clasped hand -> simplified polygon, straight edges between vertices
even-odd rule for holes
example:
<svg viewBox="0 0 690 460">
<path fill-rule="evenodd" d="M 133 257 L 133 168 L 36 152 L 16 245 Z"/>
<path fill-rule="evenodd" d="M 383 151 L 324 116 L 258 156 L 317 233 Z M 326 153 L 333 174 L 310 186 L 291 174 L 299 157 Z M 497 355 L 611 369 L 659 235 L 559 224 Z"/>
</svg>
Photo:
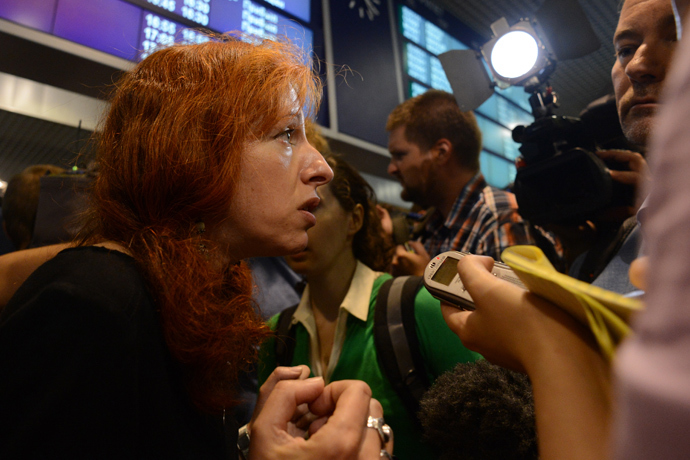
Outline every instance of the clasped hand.
<svg viewBox="0 0 690 460">
<path fill-rule="evenodd" d="M 343 459 L 372 460 L 380 458 L 381 442 L 376 430 L 366 428 L 367 417 L 383 417 L 382 405 L 373 398 L 369 387 L 365 382 L 351 380 L 339 381 L 326 385 L 321 377 L 307 379 L 309 368 L 305 366 L 280 367 L 275 370 L 261 388 L 252 420 L 249 425 L 250 437 L 250 460 L 282 460 Z M 392 452 L 392 445 L 387 445 L 387 451 Z"/>
</svg>

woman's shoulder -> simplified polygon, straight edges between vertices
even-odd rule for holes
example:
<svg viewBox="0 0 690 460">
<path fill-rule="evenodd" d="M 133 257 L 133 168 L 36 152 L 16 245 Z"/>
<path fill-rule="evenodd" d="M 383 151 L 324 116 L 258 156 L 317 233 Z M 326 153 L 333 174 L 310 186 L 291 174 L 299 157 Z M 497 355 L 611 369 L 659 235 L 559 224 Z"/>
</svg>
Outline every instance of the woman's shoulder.
<svg viewBox="0 0 690 460">
<path fill-rule="evenodd" d="M 87 246 L 66 249 L 36 269 L 17 291 L 3 311 L 3 318 L 28 304 L 56 303 L 59 298 L 65 303 L 88 304 L 95 308 L 99 305 L 110 311 L 121 311 L 131 315 L 134 307 L 150 300 L 144 279 L 139 271 L 133 258 L 123 253 L 102 247 Z"/>
<path fill-rule="evenodd" d="M 135 262 L 134 258 L 122 250 L 98 245 L 91 246 L 79 246 L 69 247 L 62 250 L 51 260 L 46 263 L 47 264 L 51 262 L 65 264 L 83 265 L 92 264 L 105 264 L 104 269 L 108 266 L 117 265 L 121 266 L 130 265 L 134 266 Z"/>
<path fill-rule="evenodd" d="M 123 294 L 132 289 L 138 288 L 144 285 L 144 279 L 134 259 L 130 256 L 120 251 L 98 246 L 86 246 L 64 249 L 57 256 L 40 267 L 35 272 L 40 278 L 47 277 L 61 282 L 74 283 L 84 286 L 92 286 L 109 291 L 113 290 Z"/>
</svg>

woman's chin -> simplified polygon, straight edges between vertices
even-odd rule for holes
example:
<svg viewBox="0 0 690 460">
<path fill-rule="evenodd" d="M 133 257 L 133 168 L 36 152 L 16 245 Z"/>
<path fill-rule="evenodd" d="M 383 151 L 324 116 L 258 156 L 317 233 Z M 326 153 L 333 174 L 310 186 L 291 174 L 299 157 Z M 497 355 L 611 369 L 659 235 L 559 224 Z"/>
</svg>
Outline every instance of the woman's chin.
<svg viewBox="0 0 690 460">
<path fill-rule="evenodd" d="M 278 247 L 273 251 L 275 255 L 287 257 L 299 254 L 303 252 L 306 248 L 308 243 L 309 242 L 305 234 L 304 238 L 298 239 L 293 239 L 290 241 L 285 241 Z"/>
</svg>

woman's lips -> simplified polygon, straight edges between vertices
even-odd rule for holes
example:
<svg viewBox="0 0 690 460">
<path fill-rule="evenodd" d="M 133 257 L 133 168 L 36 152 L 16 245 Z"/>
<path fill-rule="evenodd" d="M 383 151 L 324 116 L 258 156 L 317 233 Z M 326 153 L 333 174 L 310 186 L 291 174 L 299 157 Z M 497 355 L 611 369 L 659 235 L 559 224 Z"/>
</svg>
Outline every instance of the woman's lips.
<svg viewBox="0 0 690 460">
<path fill-rule="evenodd" d="M 299 210 L 306 219 L 311 227 L 316 224 L 316 218 L 313 213 L 318 206 L 320 202 L 320 198 L 314 197 L 305 202 L 300 208 Z"/>
<path fill-rule="evenodd" d="M 312 227 L 317 224 L 316 223 L 316 217 L 310 212 L 306 210 L 302 209 L 301 208 L 300 212 L 305 218 L 310 227 Z"/>
<path fill-rule="evenodd" d="M 306 249 L 295 254 L 292 254 L 288 256 L 286 256 L 286 258 L 294 262 L 298 262 L 302 261 L 307 258 Z"/>
</svg>

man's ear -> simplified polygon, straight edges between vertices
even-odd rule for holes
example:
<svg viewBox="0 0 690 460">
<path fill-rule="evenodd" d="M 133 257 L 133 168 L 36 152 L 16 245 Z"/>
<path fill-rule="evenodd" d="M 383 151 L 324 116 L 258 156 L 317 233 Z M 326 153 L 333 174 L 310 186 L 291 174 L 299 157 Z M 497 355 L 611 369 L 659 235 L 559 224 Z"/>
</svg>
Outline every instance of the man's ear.
<svg viewBox="0 0 690 460">
<path fill-rule="evenodd" d="M 447 164 L 451 160 L 452 154 L 452 150 L 453 146 L 449 140 L 445 138 L 440 138 L 434 145 L 431 150 L 432 150 L 434 157 L 439 164 Z"/>
<path fill-rule="evenodd" d="M 353 236 L 362 228 L 364 219 L 364 209 L 362 205 L 357 203 L 351 213 L 351 216 L 349 220 L 348 235 Z"/>
</svg>

